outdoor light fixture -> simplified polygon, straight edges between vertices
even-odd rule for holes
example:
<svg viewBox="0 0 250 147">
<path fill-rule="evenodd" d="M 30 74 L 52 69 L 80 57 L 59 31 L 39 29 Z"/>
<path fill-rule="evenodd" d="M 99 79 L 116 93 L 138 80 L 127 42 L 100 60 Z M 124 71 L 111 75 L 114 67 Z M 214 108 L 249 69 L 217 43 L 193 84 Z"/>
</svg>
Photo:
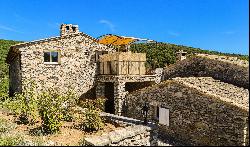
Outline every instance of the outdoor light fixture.
<svg viewBox="0 0 250 147">
<path fill-rule="evenodd" d="M 147 124 L 147 118 L 149 107 L 149 103 L 147 102 L 145 102 L 143 107 L 142 110 L 142 114 L 144 118 L 144 124 Z"/>
</svg>

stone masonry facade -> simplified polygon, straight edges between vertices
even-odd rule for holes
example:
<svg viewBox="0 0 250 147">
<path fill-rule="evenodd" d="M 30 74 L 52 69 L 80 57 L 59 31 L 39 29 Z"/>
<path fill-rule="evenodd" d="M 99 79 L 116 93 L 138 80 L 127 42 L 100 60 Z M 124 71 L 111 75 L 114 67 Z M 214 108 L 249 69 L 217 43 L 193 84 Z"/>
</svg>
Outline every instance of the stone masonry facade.
<svg viewBox="0 0 250 147">
<path fill-rule="evenodd" d="M 11 51 L 15 50 L 20 53 L 13 60 L 9 61 L 10 65 L 10 89 L 12 89 L 12 92 L 20 92 L 21 83 L 27 80 L 34 80 L 38 86 L 37 90 L 39 91 L 51 87 L 55 88 L 59 88 L 59 91 L 64 92 L 71 88 L 75 91 L 79 97 L 93 87 L 95 83 L 96 67 L 95 55 L 95 51 L 113 51 L 113 49 L 101 44 L 97 43 L 95 39 L 85 34 L 80 32 L 62 36 L 40 40 L 27 43 L 23 43 L 12 47 Z M 59 52 L 59 60 L 58 64 L 50 64 L 44 63 L 44 52 L 52 50 Z M 18 58 L 20 54 L 20 60 Z M 16 66 L 20 65 L 20 67 Z"/>
<path fill-rule="evenodd" d="M 191 145 L 226 145 L 249 145 L 249 131 L 248 118 L 249 108 L 248 104 L 249 98 L 249 94 L 248 89 L 239 88 L 239 87 L 216 80 L 210 77 L 190 77 L 188 78 L 173 78 L 172 80 L 168 80 L 156 85 L 151 86 L 128 94 L 125 100 L 126 102 L 127 113 L 125 116 L 143 120 L 142 115 L 139 115 L 145 101 L 149 102 L 150 107 L 149 110 L 149 121 L 158 122 L 157 113 L 157 107 L 161 107 L 168 108 L 170 113 L 169 116 L 169 126 L 159 125 L 159 135 L 164 136 L 170 136 L 178 140 L 183 141 Z"/>
<path fill-rule="evenodd" d="M 99 97 L 104 97 L 105 87 L 105 82 L 113 82 L 114 84 L 114 94 L 115 114 L 120 115 L 122 115 L 124 112 L 123 107 L 125 104 L 125 99 L 126 95 L 130 92 L 126 91 L 125 86 L 126 82 L 153 82 L 158 83 L 161 81 L 163 69 L 156 69 L 154 75 L 120 75 L 116 76 L 112 75 L 102 75 L 97 77 L 97 81 L 96 96 Z"/>
</svg>

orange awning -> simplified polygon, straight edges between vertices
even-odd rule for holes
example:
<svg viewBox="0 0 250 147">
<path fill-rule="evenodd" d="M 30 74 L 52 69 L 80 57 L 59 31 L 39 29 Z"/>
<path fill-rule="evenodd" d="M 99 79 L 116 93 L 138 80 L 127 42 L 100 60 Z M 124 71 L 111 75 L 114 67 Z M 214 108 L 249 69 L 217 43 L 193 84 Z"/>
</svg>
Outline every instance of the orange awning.
<svg viewBox="0 0 250 147">
<path fill-rule="evenodd" d="M 108 45 L 111 44 L 116 46 L 123 45 L 127 45 L 133 42 L 138 40 L 138 39 L 131 37 L 124 37 L 110 34 L 108 35 L 104 35 L 104 36 L 100 38 L 98 42 L 102 44 Z"/>
</svg>

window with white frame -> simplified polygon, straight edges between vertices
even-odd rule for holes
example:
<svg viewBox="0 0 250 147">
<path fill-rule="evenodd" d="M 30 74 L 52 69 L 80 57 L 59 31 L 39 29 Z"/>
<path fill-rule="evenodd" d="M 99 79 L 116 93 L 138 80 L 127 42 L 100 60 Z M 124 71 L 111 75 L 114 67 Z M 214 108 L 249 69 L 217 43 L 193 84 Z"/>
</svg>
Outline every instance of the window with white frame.
<svg viewBox="0 0 250 147">
<path fill-rule="evenodd" d="M 59 52 L 57 51 L 45 51 L 44 54 L 44 63 L 52 64 L 56 63 L 57 65 L 59 62 Z"/>
</svg>

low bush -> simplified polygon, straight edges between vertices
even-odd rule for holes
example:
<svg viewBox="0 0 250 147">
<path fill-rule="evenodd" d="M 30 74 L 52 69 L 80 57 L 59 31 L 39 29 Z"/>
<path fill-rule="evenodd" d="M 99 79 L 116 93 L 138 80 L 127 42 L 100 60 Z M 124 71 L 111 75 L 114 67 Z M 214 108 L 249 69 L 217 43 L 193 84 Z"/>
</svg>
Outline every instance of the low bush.
<svg viewBox="0 0 250 147">
<path fill-rule="evenodd" d="M 82 124 L 83 129 L 86 131 L 90 132 L 95 131 L 99 131 L 97 130 L 103 129 L 104 125 L 104 123 L 101 117 L 100 118 L 100 114 L 98 110 L 91 109 L 87 109 L 84 114 L 84 120 Z"/>
<path fill-rule="evenodd" d="M 100 112 L 104 110 L 104 106 L 105 100 L 104 98 L 98 98 L 95 100 L 86 100 L 83 102 L 81 102 L 81 105 L 84 109 L 85 107 L 85 112 L 83 113 L 84 117 L 82 124 L 82 128 L 86 131 L 91 131 L 89 132 L 95 131 L 99 131 L 97 130 L 103 129 L 104 125 L 104 121 L 102 117 L 100 116 Z"/>
<path fill-rule="evenodd" d="M 1 135 L 3 136 L 0 135 L 0 146 L 21 146 L 25 144 L 23 138 L 20 136 L 5 136 Z"/>
<path fill-rule="evenodd" d="M 77 100 L 75 95 L 73 91 L 71 90 L 70 90 L 64 94 L 60 94 L 59 95 L 58 90 L 50 88 L 46 91 L 42 92 L 39 96 L 38 101 L 39 106 L 38 106 L 40 117 L 41 115 L 42 123 L 42 127 L 44 132 L 49 133 L 54 133 L 58 132 L 61 125 L 61 121 L 65 119 L 70 118 L 71 114 L 71 107 L 75 105 Z"/>
<path fill-rule="evenodd" d="M 37 94 L 35 90 L 36 86 L 34 82 L 35 81 L 24 81 L 24 85 L 23 89 L 21 93 L 15 93 L 15 96 L 11 98 L 6 99 L 3 103 L 2 101 L 2 106 L 13 112 L 14 114 L 19 116 L 19 122 L 26 124 L 30 122 L 30 123 L 34 123 L 34 121 L 38 118 L 37 101 Z"/>
<path fill-rule="evenodd" d="M 0 118 L 0 134 L 5 133 L 7 133 L 12 130 L 16 128 L 16 125 L 13 123 L 9 122 L 6 120 L 2 118 Z"/>
</svg>

